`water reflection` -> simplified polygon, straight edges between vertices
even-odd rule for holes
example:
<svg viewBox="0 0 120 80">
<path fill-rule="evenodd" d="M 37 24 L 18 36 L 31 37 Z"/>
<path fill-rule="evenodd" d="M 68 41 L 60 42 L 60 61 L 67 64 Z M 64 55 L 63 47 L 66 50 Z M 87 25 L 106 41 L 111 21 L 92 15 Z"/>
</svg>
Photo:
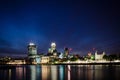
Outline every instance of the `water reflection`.
<svg viewBox="0 0 120 80">
<path fill-rule="evenodd" d="M 49 80 L 50 76 L 50 66 L 44 65 L 43 64 L 41 68 L 42 72 L 41 76 L 42 74 L 42 80 Z"/>
<path fill-rule="evenodd" d="M 23 66 L 18 66 L 18 68 L 17 66 L 15 70 L 16 70 L 15 74 L 16 72 L 16 79 L 19 80 L 25 79 L 26 73 L 26 68 Z M 12 71 L 12 73 L 13 73 L 13 72 Z M 13 76 L 14 76 L 14 75 L 13 74 Z"/>
<path fill-rule="evenodd" d="M 71 78 L 71 74 L 70 76 L 71 69 L 70 65 L 67 65 L 67 70 L 68 74 L 67 72 L 68 76 L 68 80 L 72 79 Z"/>
<path fill-rule="evenodd" d="M 30 67 L 30 71 L 31 77 L 30 75 L 30 80 L 36 80 L 36 66 L 32 65 Z"/>
<path fill-rule="evenodd" d="M 60 80 L 64 80 L 64 67 L 65 66 L 61 65 L 59 67 L 59 74 Z"/>
<path fill-rule="evenodd" d="M 108 65 L 110 66 L 102 65 L 24 65 L 22 66 L 17 66 L 13 68 L 0 68 L 0 80 L 108 80 L 110 79 L 115 80 L 119 80 L 120 78 L 119 74 L 120 70 L 120 66 L 115 65 L 117 66 Z"/>
<path fill-rule="evenodd" d="M 57 80 L 57 72 L 58 74 L 57 70 L 57 66 L 53 65 L 51 67 L 51 80 Z"/>
<path fill-rule="evenodd" d="M 9 80 L 11 80 L 11 69 L 9 69 L 8 72 L 8 76 Z"/>
</svg>

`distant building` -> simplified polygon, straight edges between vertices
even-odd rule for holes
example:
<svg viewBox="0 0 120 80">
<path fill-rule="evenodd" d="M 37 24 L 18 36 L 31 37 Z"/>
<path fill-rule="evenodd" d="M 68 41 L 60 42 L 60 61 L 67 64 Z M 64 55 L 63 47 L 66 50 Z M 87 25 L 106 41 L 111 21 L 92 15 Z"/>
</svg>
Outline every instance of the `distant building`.
<svg viewBox="0 0 120 80">
<path fill-rule="evenodd" d="M 95 55 L 95 60 L 103 60 L 103 56 L 105 55 L 105 52 L 101 53 L 103 54 L 98 54 L 96 50 Z"/>
<path fill-rule="evenodd" d="M 31 63 L 35 63 L 36 64 L 40 63 L 40 57 L 41 56 L 37 55 L 37 46 L 33 43 L 29 43 L 28 48 L 28 58 Z"/>
<path fill-rule="evenodd" d="M 88 52 L 88 57 L 91 57 L 92 53 L 90 52 Z"/>
<path fill-rule="evenodd" d="M 56 51 L 56 43 L 52 42 L 51 45 L 51 47 L 52 53 L 55 49 Z"/>
<path fill-rule="evenodd" d="M 51 45 L 51 46 L 48 50 L 48 55 L 52 55 L 53 57 L 53 55 L 56 56 L 57 56 L 56 43 L 52 42 Z"/>
<path fill-rule="evenodd" d="M 66 49 L 65 47 L 64 52 L 65 57 L 68 57 L 69 53 L 69 49 L 67 47 Z"/>
<path fill-rule="evenodd" d="M 61 60 L 64 56 L 64 53 L 60 53 L 59 57 Z"/>
<path fill-rule="evenodd" d="M 36 55 L 37 53 L 37 46 L 33 43 L 29 43 L 28 48 L 28 55 Z"/>
<path fill-rule="evenodd" d="M 16 60 L 11 60 L 5 64 L 26 64 L 26 61 L 23 59 L 14 59 Z"/>
<path fill-rule="evenodd" d="M 50 59 L 50 57 L 48 56 L 42 56 L 41 59 L 41 63 L 49 63 Z"/>
</svg>

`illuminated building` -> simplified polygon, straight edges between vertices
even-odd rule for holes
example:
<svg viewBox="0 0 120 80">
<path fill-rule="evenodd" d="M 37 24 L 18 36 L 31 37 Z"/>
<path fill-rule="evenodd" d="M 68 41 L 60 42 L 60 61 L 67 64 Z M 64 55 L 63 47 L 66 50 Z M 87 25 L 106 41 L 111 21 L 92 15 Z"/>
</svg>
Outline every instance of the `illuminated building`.
<svg viewBox="0 0 120 80">
<path fill-rule="evenodd" d="M 59 56 L 60 60 L 61 59 L 65 56 L 64 55 L 62 52 Z"/>
<path fill-rule="evenodd" d="M 88 52 L 88 57 L 91 57 L 92 53 L 90 52 Z"/>
<path fill-rule="evenodd" d="M 67 57 L 69 54 L 69 49 L 67 48 L 65 48 L 64 51 L 65 56 Z"/>
<path fill-rule="evenodd" d="M 41 59 L 41 63 L 49 63 L 50 59 L 48 56 L 42 56 Z"/>
<path fill-rule="evenodd" d="M 40 63 L 40 57 L 41 56 L 37 55 L 37 46 L 33 43 L 29 43 L 28 48 L 28 57 L 29 59 L 32 64 L 36 64 Z"/>
<path fill-rule="evenodd" d="M 95 55 L 91 55 L 93 54 L 90 52 L 88 52 L 88 59 L 94 60 L 95 59 Z"/>
<path fill-rule="evenodd" d="M 28 54 L 31 55 L 36 55 L 37 53 L 37 48 L 35 44 L 33 43 L 29 43 L 28 48 Z"/>
<path fill-rule="evenodd" d="M 14 60 L 11 60 L 5 64 L 26 64 L 25 60 L 19 59 L 21 60 L 17 59 L 19 60 L 15 59 L 17 60 L 12 61 Z"/>
<path fill-rule="evenodd" d="M 51 45 L 51 49 L 54 50 L 56 49 L 56 43 L 52 42 Z"/>
<path fill-rule="evenodd" d="M 95 55 L 95 60 L 103 60 L 103 56 L 105 55 L 105 52 L 101 53 L 103 54 L 98 54 L 96 50 Z"/>
<path fill-rule="evenodd" d="M 51 55 L 57 56 L 56 43 L 52 42 L 51 45 L 52 46 L 48 49 L 48 53 Z"/>
</svg>

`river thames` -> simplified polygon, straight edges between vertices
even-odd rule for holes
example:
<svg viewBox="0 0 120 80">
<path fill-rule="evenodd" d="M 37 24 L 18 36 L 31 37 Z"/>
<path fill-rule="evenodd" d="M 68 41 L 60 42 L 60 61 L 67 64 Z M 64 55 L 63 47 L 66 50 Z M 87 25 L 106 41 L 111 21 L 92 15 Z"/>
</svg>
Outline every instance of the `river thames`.
<svg viewBox="0 0 120 80">
<path fill-rule="evenodd" d="M 8 67 L 4 67 L 4 66 L 0 68 L 0 80 L 120 80 L 120 65 L 18 65 L 20 66 Z"/>
</svg>

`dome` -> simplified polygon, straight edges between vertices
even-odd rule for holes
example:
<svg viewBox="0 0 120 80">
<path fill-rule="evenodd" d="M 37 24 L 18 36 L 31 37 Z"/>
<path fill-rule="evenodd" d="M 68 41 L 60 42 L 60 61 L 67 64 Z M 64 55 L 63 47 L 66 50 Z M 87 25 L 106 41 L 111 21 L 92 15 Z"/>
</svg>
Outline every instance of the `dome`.
<svg viewBox="0 0 120 80">
<path fill-rule="evenodd" d="M 29 45 L 36 45 L 34 43 L 30 42 Z"/>
<path fill-rule="evenodd" d="M 51 46 L 55 46 L 54 47 L 57 45 L 53 42 L 52 41 Z"/>
</svg>

